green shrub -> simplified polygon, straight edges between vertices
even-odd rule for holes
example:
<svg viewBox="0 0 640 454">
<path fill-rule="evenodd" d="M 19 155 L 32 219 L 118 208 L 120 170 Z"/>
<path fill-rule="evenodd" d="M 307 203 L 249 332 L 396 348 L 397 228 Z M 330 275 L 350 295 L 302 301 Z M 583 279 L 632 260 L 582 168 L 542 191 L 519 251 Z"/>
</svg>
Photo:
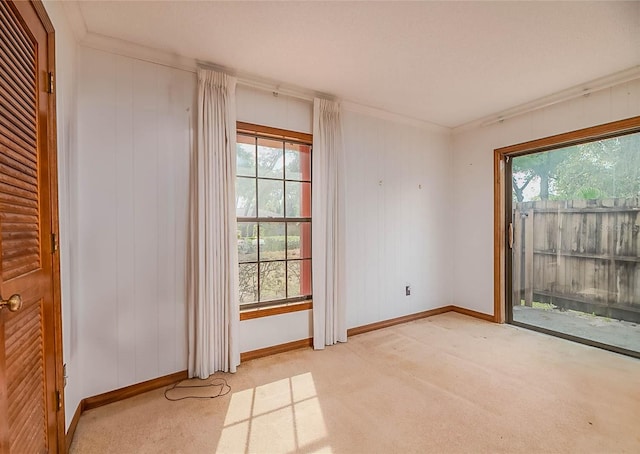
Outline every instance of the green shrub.
<svg viewBox="0 0 640 454">
<path fill-rule="evenodd" d="M 273 236 L 264 238 L 263 251 L 277 251 L 284 250 L 287 245 L 287 240 L 285 236 Z M 300 240 L 299 236 L 289 236 L 289 247 L 297 250 L 300 246 Z"/>
</svg>

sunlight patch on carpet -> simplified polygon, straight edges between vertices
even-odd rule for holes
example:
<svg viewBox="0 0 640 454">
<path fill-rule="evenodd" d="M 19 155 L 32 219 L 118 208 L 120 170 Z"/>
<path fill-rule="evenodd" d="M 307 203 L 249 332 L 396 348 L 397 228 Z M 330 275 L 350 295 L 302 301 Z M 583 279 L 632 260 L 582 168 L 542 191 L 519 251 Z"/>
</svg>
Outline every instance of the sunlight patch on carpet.
<svg viewBox="0 0 640 454">
<path fill-rule="evenodd" d="M 295 452 L 301 450 L 322 453 L 332 453 L 331 447 L 328 443 L 328 433 L 312 374 L 305 373 L 234 393 L 233 392 L 225 418 L 224 427 L 218 443 L 217 452 Z"/>
</svg>

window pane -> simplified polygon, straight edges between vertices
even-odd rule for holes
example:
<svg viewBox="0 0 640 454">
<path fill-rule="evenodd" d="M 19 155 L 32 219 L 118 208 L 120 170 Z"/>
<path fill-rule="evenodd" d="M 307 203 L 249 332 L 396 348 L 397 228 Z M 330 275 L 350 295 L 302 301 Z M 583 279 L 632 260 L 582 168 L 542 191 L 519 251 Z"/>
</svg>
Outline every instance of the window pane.
<svg viewBox="0 0 640 454">
<path fill-rule="evenodd" d="M 276 178 L 283 179 L 284 156 L 283 153 L 283 142 L 265 139 L 258 139 L 258 149 L 257 153 L 258 165 L 258 176 L 261 177 Z"/>
<path fill-rule="evenodd" d="M 281 260 L 285 259 L 285 223 L 260 223 L 260 260 Z"/>
<path fill-rule="evenodd" d="M 312 291 L 311 290 L 312 285 L 311 278 L 311 260 L 296 260 L 287 262 L 288 293 L 287 298 L 293 298 L 299 296 L 311 295 Z"/>
<path fill-rule="evenodd" d="M 311 147 L 308 145 L 285 143 L 285 178 L 292 180 L 300 180 L 311 181 Z"/>
<path fill-rule="evenodd" d="M 257 302 L 258 298 L 258 264 L 239 264 L 239 294 L 240 304 L 243 304 Z"/>
<path fill-rule="evenodd" d="M 258 217 L 284 217 L 284 202 L 283 181 L 264 180 L 258 179 L 259 202 L 258 213 Z"/>
<path fill-rule="evenodd" d="M 311 183 L 289 182 L 285 182 L 286 192 L 286 217 L 311 217 Z"/>
<path fill-rule="evenodd" d="M 305 222 L 303 223 L 287 223 L 287 259 L 296 258 L 311 258 L 311 222 Z"/>
<path fill-rule="evenodd" d="M 257 224 L 250 222 L 238 222 L 238 255 L 240 263 L 253 261 L 257 261 L 258 258 L 257 249 L 258 240 L 257 235 Z"/>
<path fill-rule="evenodd" d="M 513 245 L 511 253 L 511 320 L 546 330 L 632 351 L 640 352 L 638 332 L 640 292 L 640 245 L 638 241 L 640 198 L 640 132 L 617 137 L 611 137 L 512 158 L 511 162 L 512 200 L 510 215 L 513 229 Z"/>
<path fill-rule="evenodd" d="M 238 135 L 237 138 L 237 175 L 242 176 L 256 176 L 256 140 L 254 137 Z"/>
<path fill-rule="evenodd" d="M 239 217 L 256 217 L 256 189 L 255 185 L 256 181 L 254 178 L 237 177 L 236 180 L 236 215 Z"/>
<path fill-rule="evenodd" d="M 286 141 L 291 139 L 262 138 L 247 132 L 239 132 L 237 136 L 236 155 L 236 187 L 237 241 L 240 282 L 239 294 L 241 306 L 262 303 L 266 306 L 280 304 L 287 299 L 311 295 L 311 222 L 296 222 L 300 218 L 311 218 L 311 145 L 298 144 Z M 287 218 L 294 222 L 286 222 Z"/>
<path fill-rule="evenodd" d="M 285 262 L 267 262 L 259 264 L 260 272 L 260 301 L 266 301 L 279 299 L 283 299 L 286 297 L 285 284 Z"/>
</svg>

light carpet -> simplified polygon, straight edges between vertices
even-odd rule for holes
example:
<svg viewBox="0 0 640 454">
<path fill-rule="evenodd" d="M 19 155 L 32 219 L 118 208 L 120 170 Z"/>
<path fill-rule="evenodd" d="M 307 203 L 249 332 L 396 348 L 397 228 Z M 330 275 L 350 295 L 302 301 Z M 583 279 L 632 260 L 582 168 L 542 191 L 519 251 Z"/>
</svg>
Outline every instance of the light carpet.
<svg viewBox="0 0 640 454">
<path fill-rule="evenodd" d="M 347 342 L 321 351 L 299 350 L 243 363 L 236 374 L 215 374 L 226 379 L 231 387 L 230 394 L 216 399 L 166 401 L 161 389 L 86 412 L 80 419 L 70 453 L 531 453 L 640 453 L 640 360 L 623 356 L 507 325 L 494 324 L 454 313 L 448 313 L 352 337 Z"/>
</svg>

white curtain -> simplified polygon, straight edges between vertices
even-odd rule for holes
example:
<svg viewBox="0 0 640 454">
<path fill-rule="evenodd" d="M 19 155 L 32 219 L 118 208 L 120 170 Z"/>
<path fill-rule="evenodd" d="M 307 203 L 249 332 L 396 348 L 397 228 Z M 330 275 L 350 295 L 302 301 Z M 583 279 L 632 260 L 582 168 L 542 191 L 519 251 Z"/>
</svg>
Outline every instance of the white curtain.
<svg viewBox="0 0 640 454">
<path fill-rule="evenodd" d="M 312 233 L 313 311 L 314 349 L 322 349 L 327 345 L 347 341 L 346 316 L 346 305 L 344 293 L 344 161 L 340 107 L 338 102 L 315 98 L 314 103 L 314 117 L 312 167 Z"/>
<path fill-rule="evenodd" d="M 200 69 L 197 74 L 198 82 L 197 140 L 191 175 L 189 290 L 188 300 L 189 308 L 189 360 L 188 371 L 190 377 L 206 378 L 217 371 L 235 372 L 240 360 L 238 344 L 239 310 L 237 298 L 238 289 L 236 215 L 235 210 L 235 151 L 236 135 L 235 94 L 236 79 L 222 73 Z"/>
</svg>

